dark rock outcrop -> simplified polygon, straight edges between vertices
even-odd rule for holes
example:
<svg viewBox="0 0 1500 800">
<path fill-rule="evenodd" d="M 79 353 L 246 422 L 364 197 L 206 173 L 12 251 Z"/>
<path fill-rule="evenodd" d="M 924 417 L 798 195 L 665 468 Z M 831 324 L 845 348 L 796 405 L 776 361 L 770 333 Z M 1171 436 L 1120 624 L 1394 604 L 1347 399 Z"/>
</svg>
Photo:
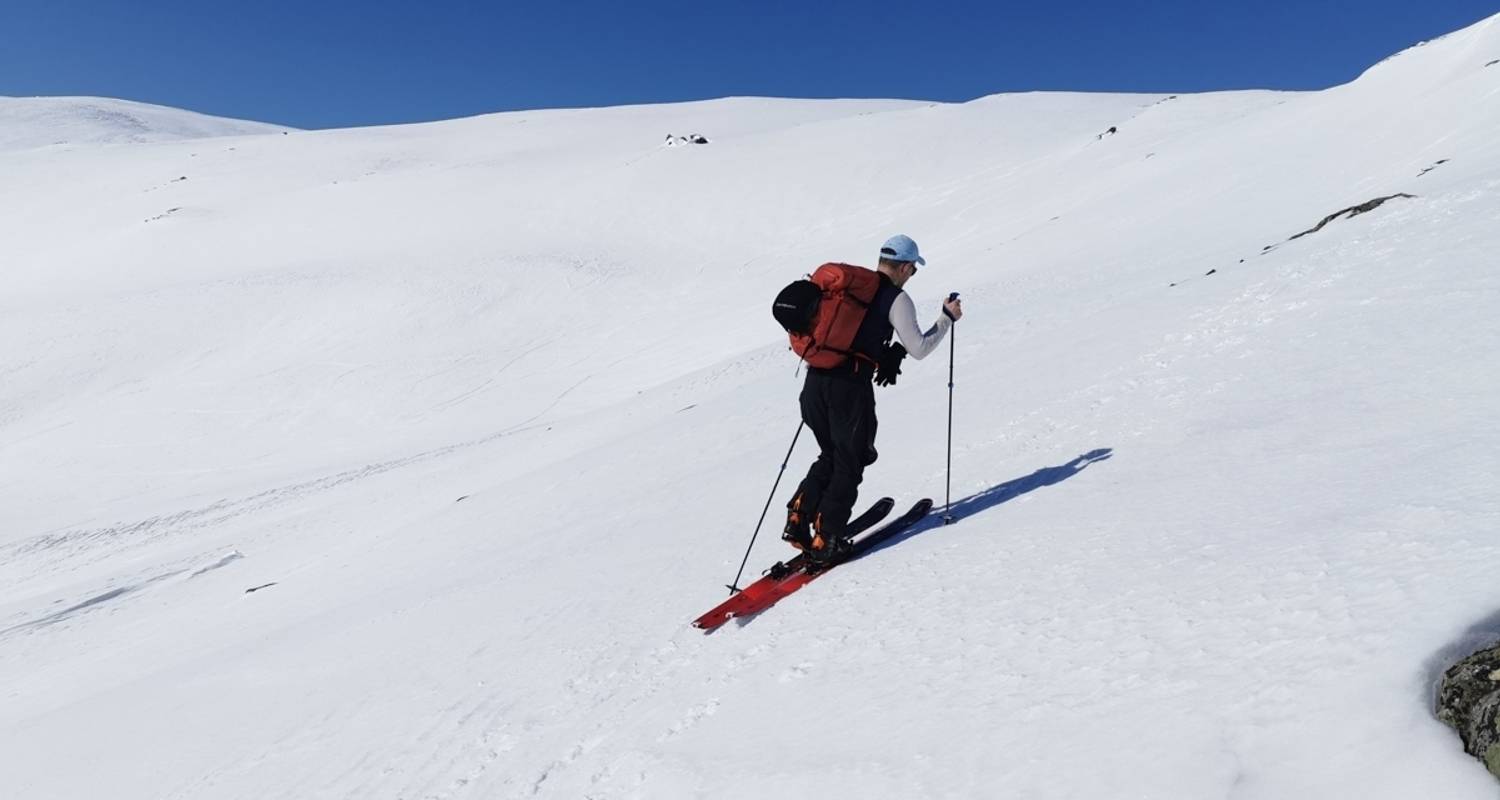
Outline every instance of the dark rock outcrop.
<svg viewBox="0 0 1500 800">
<path fill-rule="evenodd" d="M 1320 230 L 1330 222 L 1347 214 L 1350 218 L 1373 210 L 1391 199 L 1400 198 L 1414 198 L 1414 196 L 1406 193 L 1399 193 L 1394 195 L 1376 198 L 1361 204 L 1344 209 L 1329 215 L 1312 228 L 1290 237 L 1288 241 L 1294 240 Z"/>
<path fill-rule="evenodd" d="M 1437 161 L 1432 165 L 1423 169 L 1417 177 L 1420 177 L 1432 171 L 1441 165 L 1447 163 L 1450 159 L 1445 158 Z"/>
<path fill-rule="evenodd" d="M 1500 778 L 1500 644 L 1479 651 L 1460 661 L 1445 672 L 1439 687 L 1436 712 L 1439 719 L 1459 733 L 1466 752 L 1482 760 L 1491 773 Z"/>
</svg>

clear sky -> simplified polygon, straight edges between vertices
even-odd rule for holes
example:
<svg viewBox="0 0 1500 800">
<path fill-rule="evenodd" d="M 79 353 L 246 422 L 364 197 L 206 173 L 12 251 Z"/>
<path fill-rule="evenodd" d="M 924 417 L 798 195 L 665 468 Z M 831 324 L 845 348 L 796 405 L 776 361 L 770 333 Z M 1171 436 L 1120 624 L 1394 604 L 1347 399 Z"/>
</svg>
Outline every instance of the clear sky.
<svg viewBox="0 0 1500 800">
<path fill-rule="evenodd" d="M 800 97 L 887 97 L 961 101 L 1001 91 L 1052 90 L 1182 92 L 1243 88 L 1309 89 L 1344 83 L 1393 52 L 1500 13 L 1496 0 L 1208 0 L 1074 0 L 1068 3 L 727 0 L 528 2 L 348 0 L 116 0 L 0 0 L 0 95 L 100 95 L 303 127 L 330 127 L 440 119 L 502 110 L 660 102 L 737 95 Z"/>
</svg>

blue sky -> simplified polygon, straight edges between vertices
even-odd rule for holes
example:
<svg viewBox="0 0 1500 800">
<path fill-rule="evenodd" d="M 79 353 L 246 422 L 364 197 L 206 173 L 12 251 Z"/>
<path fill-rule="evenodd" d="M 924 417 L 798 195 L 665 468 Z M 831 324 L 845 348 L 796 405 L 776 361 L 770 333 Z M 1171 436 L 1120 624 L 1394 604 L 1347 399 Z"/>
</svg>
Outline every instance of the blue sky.
<svg viewBox="0 0 1500 800">
<path fill-rule="evenodd" d="M 803 97 L 890 97 L 961 101 L 996 92 L 1038 90 L 1186 92 L 1240 88 L 1318 89 L 1347 81 L 1375 62 L 1406 46 L 1465 26 L 1499 11 L 1494 0 L 1291 2 L 1077 0 L 1067 3 L 719 0 L 637 3 L 597 1 L 541 3 L 460 1 L 310 0 L 106 2 L 102 0 L 0 0 L 0 95 L 97 95 L 132 99 L 302 127 L 330 127 L 440 119 L 503 110 L 673 101 L 735 95 Z"/>
</svg>

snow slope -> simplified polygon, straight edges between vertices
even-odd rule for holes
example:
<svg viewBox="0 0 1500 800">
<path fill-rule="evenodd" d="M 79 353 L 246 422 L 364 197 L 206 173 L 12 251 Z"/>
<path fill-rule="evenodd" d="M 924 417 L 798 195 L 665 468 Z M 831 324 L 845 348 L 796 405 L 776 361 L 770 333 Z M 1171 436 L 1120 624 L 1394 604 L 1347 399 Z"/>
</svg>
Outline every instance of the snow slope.
<svg viewBox="0 0 1500 800">
<path fill-rule="evenodd" d="M 1495 628 L 1500 434 L 1496 426 L 1500 140 L 1500 16 L 1383 61 L 1353 83 L 1321 92 L 1182 95 L 1003 94 L 963 104 L 740 99 L 662 106 L 513 113 L 424 125 L 0 153 L 0 687 L 0 783 L 20 798 L 1046 797 L 1494 797 L 1494 782 L 1428 711 L 1442 658 Z M 959 524 L 928 526 L 810 586 L 764 615 L 705 637 L 686 622 L 722 598 L 796 425 L 797 370 L 766 310 L 777 288 L 826 259 L 869 263 L 881 239 L 899 230 L 917 238 L 930 262 L 908 287 L 927 318 L 947 291 L 962 291 L 968 314 L 957 328 L 953 481 Z M 943 494 L 946 360 L 934 355 L 879 392 L 881 458 L 866 475 L 865 496 Z M 1400 191 L 1412 195 L 1288 242 L 1335 211 Z M 751 558 L 757 568 L 786 555 L 770 522 Z M 663 135 L 691 131 L 712 145 L 665 148 Z"/>
<path fill-rule="evenodd" d="M 283 126 L 217 117 L 163 106 L 108 98 L 86 97 L 0 97 L 0 153 L 57 145 L 129 144 L 272 133 L 294 130 Z"/>
</svg>

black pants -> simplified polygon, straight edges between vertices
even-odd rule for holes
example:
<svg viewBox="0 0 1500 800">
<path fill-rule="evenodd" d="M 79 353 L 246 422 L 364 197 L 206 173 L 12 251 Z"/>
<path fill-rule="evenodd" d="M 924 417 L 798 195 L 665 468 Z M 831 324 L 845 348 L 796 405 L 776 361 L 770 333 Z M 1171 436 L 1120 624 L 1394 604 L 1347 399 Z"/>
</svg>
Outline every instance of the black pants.
<svg viewBox="0 0 1500 800">
<path fill-rule="evenodd" d="M 820 452 L 798 489 L 793 501 L 812 516 L 814 527 L 825 536 L 842 537 L 852 511 L 865 468 L 879 457 L 874 445 L 877 427 L 873 386 L 869 377 L 809 369 L 800 398 L 802 418 L 817 440 Z"/>
</svg>

